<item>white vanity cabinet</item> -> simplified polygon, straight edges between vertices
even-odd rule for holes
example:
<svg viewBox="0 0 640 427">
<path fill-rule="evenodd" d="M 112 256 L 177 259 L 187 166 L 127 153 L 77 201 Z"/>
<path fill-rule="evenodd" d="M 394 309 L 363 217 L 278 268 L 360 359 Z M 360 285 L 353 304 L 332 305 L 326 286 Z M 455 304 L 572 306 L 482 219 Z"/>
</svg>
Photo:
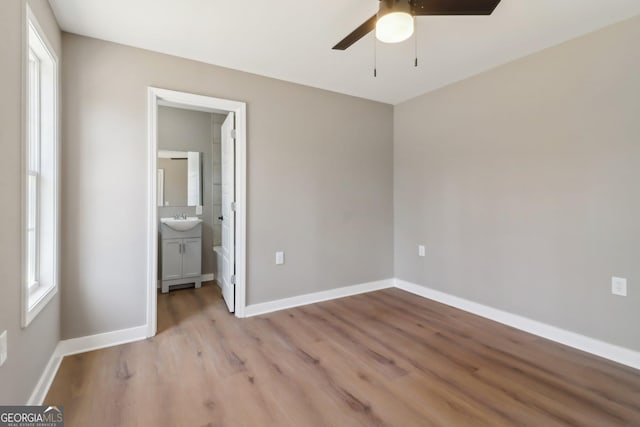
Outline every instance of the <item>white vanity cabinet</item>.
<svg viewBox="0 0 640 427">
<path fill-rule="evenodd" d="M 168 292 L 170 286 L 183 284 L 194 283 L 196 288 L 201 287 L 201 271 L 202 245 L 201 241 L 202 225 L 200 224 L 190 230 L 182 231 L 177 231 L 162 223 L 161 228 L 162 292 L 164 293 Z"/>
</svg>

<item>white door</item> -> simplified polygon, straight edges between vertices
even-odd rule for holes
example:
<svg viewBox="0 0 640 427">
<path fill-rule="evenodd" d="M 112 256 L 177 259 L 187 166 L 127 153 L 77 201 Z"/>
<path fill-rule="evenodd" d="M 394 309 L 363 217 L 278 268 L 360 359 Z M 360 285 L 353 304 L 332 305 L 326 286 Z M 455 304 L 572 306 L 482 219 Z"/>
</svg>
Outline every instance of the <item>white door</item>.
<svg viewBox="0 0 640 427">
<path fill-rule="evenodd" d="M 235 145 L 233 136 L 235 125 L 234 112 L 229 113 L 222 126 L 221 133 L 221 192 L 222 214 L 221 228 L 222 240 L 222 271 L 221 278 L 222 294 L 230 312 L 234 312 L 235 308 L 235 287 L 234 283 L 235 267 L 235 213 L 232 205 L 235 201 Z"/>
</svg>

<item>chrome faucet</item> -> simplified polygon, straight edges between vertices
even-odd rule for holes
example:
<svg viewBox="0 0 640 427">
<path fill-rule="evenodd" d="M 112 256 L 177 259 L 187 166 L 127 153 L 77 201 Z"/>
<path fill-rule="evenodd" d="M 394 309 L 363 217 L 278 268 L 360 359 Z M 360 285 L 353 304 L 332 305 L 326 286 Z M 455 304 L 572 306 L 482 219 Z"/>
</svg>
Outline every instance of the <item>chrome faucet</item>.
<svg viewBox="0 0 640 427">
<path fill-rule="evenodd" d="M 174 219 L 178 220 L 180 219 L 185 220 L 187 219 L 187 215 L 186 213 L 182 213 L 174 216 Z"/>
</svg>

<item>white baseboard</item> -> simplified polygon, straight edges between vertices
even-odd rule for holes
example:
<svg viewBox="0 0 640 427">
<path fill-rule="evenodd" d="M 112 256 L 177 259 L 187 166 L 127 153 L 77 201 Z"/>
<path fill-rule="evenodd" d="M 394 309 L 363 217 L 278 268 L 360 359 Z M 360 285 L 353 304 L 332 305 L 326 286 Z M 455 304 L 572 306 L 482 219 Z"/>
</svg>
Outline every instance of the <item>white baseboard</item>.
<svg viewBox="0 0 640 427">
<path fill-rule="evenodd" d="M 640 370 L 640 352 L 632 350 L 582 335 L 455 296 L 420 285 L 397 279 L 386 279 L 378 281 L 371 282 L 256 304 L 245 307 L 245 317 L 249 317 L 300 306 L 393 287 L 481 316 L 518 329 Z M 31 405 L 40 405 L 46 396 L 61 363 L 63 357 L 71 355 L 141 340 L 147 338 L 149 329 L 147 325 L 137 327 L 67 340 L 60 341 L 45 368 L 27 403 Z"/>
<path fill-rule="evenodd" d="M 245 309 L 245 317 L 249 317 L 281 310 L 310 304 L 349 296 L 378 290 L 394 287 L 394 279 L 387 279 L 378 281 L 349 286 L 291 297 L 263 303 L 248 305 Z"/>
<path fill-rule="evenodd" d="M 57 346 L 51 356 L 40 378 L 26 404 L 29 405 L 42 405 L 43 402 L 56 375 L 62 360 L 62 356 L 57 353 Z"/>
<path fill-rule="evenodd" d="M 593 354 L 636 369 L 640 369 L 640 352 L 632 350 L 569 331 L 537 321 L 458 297 L 420 285 L 404 281 L 399 279 L 395 279 L 395 287 L 406 291 L 495 321 L 553 341 Z"/>
<path fill-rule="evenodd" d="M 137 327 L 104 333 L 95 335 L 60 341 L 54 351 L 28 401 L 26 405 L 41 405 L 45 398 L 61 364 L 63 357 L 72 355 L 140 340 L 147 338 L 148 329 L 147 325 Z"/>
<path fill-rule="evenodd" d="M 201 275 L 201 280 L 202 282 L 209 281 L 213 281 L 215 278 L 215 274 L 213 273 L 207 273 L 209 274 L 205 274 Z M 157 288 L 160 289 L 161 289 L 162 285 L 162 281 L 158 279 L 157 284 Z"/>
<path fill-rule="evenodd" d="M 56 350 L 57 353 L 62 356 L 67 356 L 113 346 L 141 340 L 147 338 L 148 328 L 146 324 L 142 326 L 136 327 L 104 333 L 72 339 L 60 341 Z"/>
</svg>

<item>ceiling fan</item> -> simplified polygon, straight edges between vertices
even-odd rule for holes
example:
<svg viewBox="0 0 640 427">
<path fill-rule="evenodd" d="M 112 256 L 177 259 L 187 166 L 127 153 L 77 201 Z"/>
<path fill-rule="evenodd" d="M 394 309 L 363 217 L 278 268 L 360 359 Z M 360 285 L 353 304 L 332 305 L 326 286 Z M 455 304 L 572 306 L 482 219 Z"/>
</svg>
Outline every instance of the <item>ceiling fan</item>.
<svg viewBox="0 0 640 427">
<path fill-rule="evenodd" d="M 370 32 L 376 29 L 376 38 L 382 42 L 393 43 L 404 41 L 412 35 L 414 30 L 414 17 L 428 15 L 491 15 L 501 0 L 380 0 L 378 13 L 367 20 L 334 46 L 333 50 L 345 50 Z"/>
</svg>

